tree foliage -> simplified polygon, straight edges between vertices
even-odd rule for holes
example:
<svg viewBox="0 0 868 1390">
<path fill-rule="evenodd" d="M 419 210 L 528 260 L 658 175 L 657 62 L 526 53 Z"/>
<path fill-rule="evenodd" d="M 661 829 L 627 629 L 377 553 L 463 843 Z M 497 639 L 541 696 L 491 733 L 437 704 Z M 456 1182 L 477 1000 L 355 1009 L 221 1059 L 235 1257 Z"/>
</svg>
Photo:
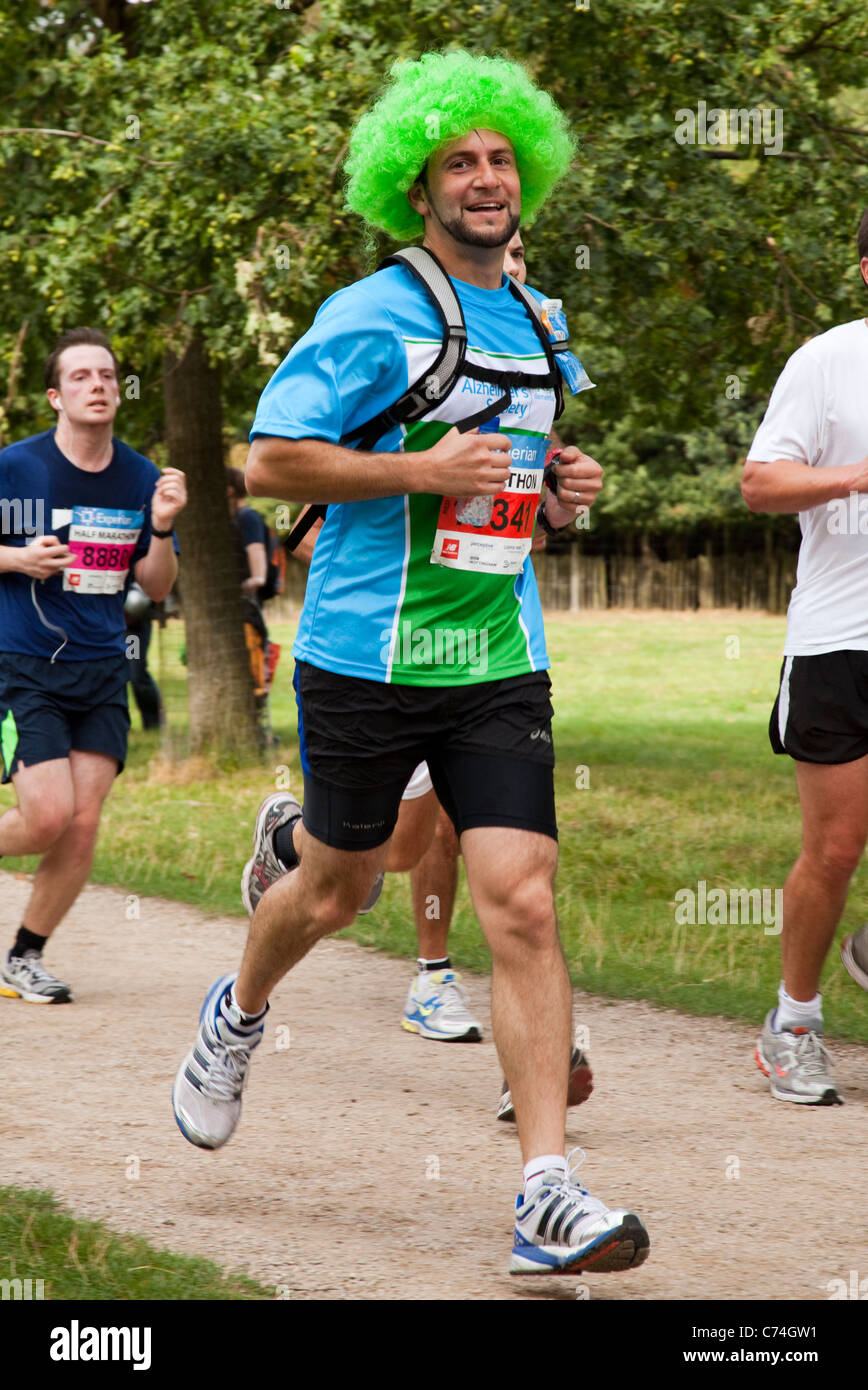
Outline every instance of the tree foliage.
<svg viewBox="0 0 868 1390">
<path fill-rule="evenodd" d="M 4 132 L 0 144 L 5 169 L 0 200 L 0 405 L 6 438 L 38 427 L 38 365 L 56 331 L 75 321 L 106 325 L 142 390 L 126 409 L 124 431 L 140 446 L 160 436 L 165 422 L 160 372 L 167 349 L 178 354 L 197 332 L 222 373 L 223 403 L 231 430 L 243 434 L 267 376 L 329 292 L 371 268 L 385 241 L 369 235 L 343 207 L 341 166 L 350 125 L 394 59 L 446 44 L 521 57 L 567 111 L 580 139 L 580 159 L 526 238 L 531 282 L 564 299 L 576 344 L 598 388 L 571 405 L 563 427 L 604 463 L 608 479 L 597 526 L 672 531 L 750 522 L 737 491 L 737 471 L 784 359 L 802 340 L 865 311 L 854 240 L 863 205 L 868 115 L 861 91 L 868 39 L 868 12 L 855 0 L 748 0 L 736 10 L 669 0 L 512 1 L 455 8 L 450 0 L 411 0 L 398 11 L 383 0 L 238 0 L 144 3 L 24 0 L 0 18 Z M 780 154 L 759 143 L 681 144 L 675 139 L 678 112 L 706 108 L 764 110 L 784 122 Z"/>
</svg>

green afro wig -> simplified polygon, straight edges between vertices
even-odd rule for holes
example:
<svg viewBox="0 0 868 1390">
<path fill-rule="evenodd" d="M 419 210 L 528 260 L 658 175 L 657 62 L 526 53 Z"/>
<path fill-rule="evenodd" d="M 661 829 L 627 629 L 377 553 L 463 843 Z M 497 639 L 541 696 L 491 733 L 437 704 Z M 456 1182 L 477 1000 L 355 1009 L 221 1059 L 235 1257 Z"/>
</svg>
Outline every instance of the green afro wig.
<svg viewBox="0 0 868 1390">
<path fill-rule="evenodd" d="M 522 224 L 531 223 L 558 180 L 567 172 L 575 147 L 563 114 L 548 93 L 537 87 L 521 65 L 503 58 L 480 56 L 461 51 L 425 53 L 418 61 L 400 61 L 393 64 L 388 85 L 377 103 L 357 121 L 352 133 L 346 167 L 348 182 L 346 198 L 349 208 L 396 239 L 406 241 L 423 233 L 423 218 L 411 207 L 406 195 L 435 150 L 475 128 L 489 129 L 507 136 L 515 151 L 522 192 Z"/>
</svg>

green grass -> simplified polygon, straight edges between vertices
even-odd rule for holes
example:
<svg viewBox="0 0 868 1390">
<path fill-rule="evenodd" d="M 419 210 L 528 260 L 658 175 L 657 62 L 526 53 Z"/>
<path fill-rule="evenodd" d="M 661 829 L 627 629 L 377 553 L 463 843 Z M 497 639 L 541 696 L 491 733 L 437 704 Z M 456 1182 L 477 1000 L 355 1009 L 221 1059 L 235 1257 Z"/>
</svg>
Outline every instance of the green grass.
<svg viewBox="0 0 868 1390">
<path fill-rule="evenodd" d="M 709 888 L 779 888 L 799 849 L 800 829 L 793 764 L 769 751 L 767 726 L 781 662 L 784 619 L 751 613 L 670 614 L 647 612 L 547 616 L 555 708 L 556 780 L 561 839 L 557 905 L 573 982 L 595 992 L 757 1022 L 773 1000 L 779 979 L 779 940 L 758 925 L 677 925 L 674 894 L 705 879 Z M 136 894 L 158 894 L 215 912 L 241 915 L 238 884 L 259 799 L 283 775 L 300 792 L 291 673 L 292 624 L 276 624 L 272 634 L 285 648 L 272 703 L 272 722 L 287 746 L 264 767 L 225 773 L 187 767 L 167 772 L 155 763 L 159 736 L 133 733 L 129 763 L 106 808 L 93 878 Z M 366 945 L 411 958 L 415 951 L 408 875 L 391 876 L 376 911 L 346 933 Z M 824 972 L 825 1014 L 830 1035 L 868 1042 L 865 998 L 845 974 L 833 949 Z M 174 728 L 184 723 L 184 672 L 178 661 L 180 625 L 170 623 L 151 665 L 160 678 Z M 462 879 L 451 937 L 452 957 L 463 966 L 487 971 L 490 962 Z M 868 878 L 861 867 L 853 883 L 839 937 L 868 918 Z M 576 788 L 577 767 L 588 767 L 589 787 Z"/>
<path fill-rule="evenodd" d="M 44 1300 L 270 1300 L 276 1293 L 239 1273 L 227 1273 L 208 1261 L 158 1250 L 139 1237 L 114 1233 L 101 1222 L 78 1221 L 61 1208 L 50 1193 L 0 1186 L 0 1279 L 33 1280 L 32 1291 L 35 1298 L 38 1280 L 42 1280 Z"/>
</svg>

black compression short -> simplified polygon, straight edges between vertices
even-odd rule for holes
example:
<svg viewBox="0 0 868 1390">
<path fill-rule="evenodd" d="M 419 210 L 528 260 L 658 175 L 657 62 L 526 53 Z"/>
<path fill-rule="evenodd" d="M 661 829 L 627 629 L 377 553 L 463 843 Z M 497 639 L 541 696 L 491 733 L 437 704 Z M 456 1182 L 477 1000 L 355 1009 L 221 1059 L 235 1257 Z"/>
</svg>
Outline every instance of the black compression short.
<svg viewBox="0 0 868 1390">
<path fill-rule="evenodd" d="M 383 843 L 392 834 L 405 785 L 418 762 L 428 762 L 435 791 L 460 833 L 479 826 L 505 826 L 538 832 L 557 839 L 554 799 L 550 682 L 545 672 L 462 686 L 424 687 L 371 681 L 340 675 L 298 661 L 294 681 L 299 709 L 299 739 L 304 782 L 304 827 L 314 838 L 339 849 L 369 849 Z"/>
</svg>

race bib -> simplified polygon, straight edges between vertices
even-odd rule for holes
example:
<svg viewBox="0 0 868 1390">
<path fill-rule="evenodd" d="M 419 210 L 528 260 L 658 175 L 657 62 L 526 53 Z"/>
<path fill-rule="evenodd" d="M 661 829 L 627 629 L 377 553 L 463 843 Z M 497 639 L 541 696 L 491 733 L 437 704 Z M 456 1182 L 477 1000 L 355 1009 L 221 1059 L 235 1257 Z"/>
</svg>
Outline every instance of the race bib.
<svg viewBox="0 0 868 1390">
<path fill-rule="evenodd" d="M 144 512 L 94 507 L 73 507 L 69 527 L 68 545 L 74 560 L 63 572 L 63 590 L 87 594 L 112 594 L 120 592 L 126 583 L 132 556 L 144 522 Z"/>
<path fill-rule="evenodd" d="M 444 497 L 441 504 L 430 562 L 450 568 L 489 573 L 516 574 L 520 572 L 531 549 L 532 537 L 542 484 L 546 439 L 514 433 L 511 457 L 512 468 L 504 490 L 493 497 L 471 499 Z M 502 433 L 510 435 L 509 427 L 504 425 Z"/>
</svg>

